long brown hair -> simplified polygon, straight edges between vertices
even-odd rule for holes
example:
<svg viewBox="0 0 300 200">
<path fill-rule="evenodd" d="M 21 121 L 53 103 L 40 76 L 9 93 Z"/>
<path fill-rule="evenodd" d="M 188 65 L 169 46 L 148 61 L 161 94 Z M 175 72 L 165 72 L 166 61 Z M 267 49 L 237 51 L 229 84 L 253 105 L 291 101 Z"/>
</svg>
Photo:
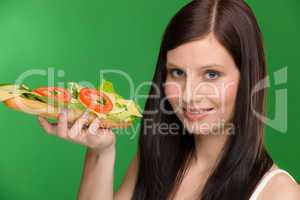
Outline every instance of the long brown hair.
<svg viewBox="0 0 300 200">
<path fill-rule="evenodd" d="M 161 103 L 165 96 L 163 86 L 166 79 L 166 55 L 168 51 L 190 41 L 200 39 L 211 33 L 215 35 L 217 39 L 227 50 L 232 56 L 240 72 L 240 83 L 238 89 L 233 123 L 235 127 L 235 132 L 227 141 L 219 161 L 213 172 L 207 180 L 199 198 L 205 200 L 235 199 L 239 200 L 248 199 L 258 182 L 268 169 L 272 166 L 273 162 L 266 150 L 263 143 L 264 131 L 263 123 L 255 116 L 250 108 L 254 108 L 257 113 L 265 114 L 266 89 L 250 94 L 253 86 L 266 76 L 266 67 L 262 36 L 255 17 L 250 7 L 243 0 L 194 0 L 181 9 L 170 21 L 164 33 L 152 84 L 158 86 L 158 90 L 153 85 L 150 89 L 149 97 L 146 102 L 145 111 L 158 110 L 154 115 L 146 111 L 141 121 L 141 128 L 139 140 L 139 161 L 138 176 L 132 200 L 166 200 L 170 195 L 171 191 L 179 185 L 186 170 L 191 157 L 195 152 L 195 145 L 193 136 L 184 129 L 181 123 L 174 113 L 170 114 L 160 111 Z M 180 127 L 179 134 L 161 134 L 154 124 L 176 122 Z M 172 110 L 171 106 L 167 100 L 163 104 L 165 109 Z M 160 97 L 155 99 L 151 98 L 159 93 Z"/>
</svg>

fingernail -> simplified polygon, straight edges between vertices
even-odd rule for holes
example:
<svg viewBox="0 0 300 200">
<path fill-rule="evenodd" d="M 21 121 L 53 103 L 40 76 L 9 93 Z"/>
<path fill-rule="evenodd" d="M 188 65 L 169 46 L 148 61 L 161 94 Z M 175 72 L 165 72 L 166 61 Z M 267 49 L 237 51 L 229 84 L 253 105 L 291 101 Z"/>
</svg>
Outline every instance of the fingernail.
<svg viewBox="0 0 300 200">
<path fill-rule="evenodd" d="M 91 124 L 91 130 L 93 134 L 96 134 L 96 130 L 98 129 L 98 125 L 96 124 Z"/>
<path fill-rule="evenodd" d="M 88 132 L 89 134 L 93 135 L 97 135 L 96 130 L 96 128 L 94 126 L 90 128 Z"/>
<path fill-rule="evenodd" d="M 88 119 L 89 115 L 89 112 L 85 111 L 83 114 L 83 118 L 86 119 Z"/>
</svg>

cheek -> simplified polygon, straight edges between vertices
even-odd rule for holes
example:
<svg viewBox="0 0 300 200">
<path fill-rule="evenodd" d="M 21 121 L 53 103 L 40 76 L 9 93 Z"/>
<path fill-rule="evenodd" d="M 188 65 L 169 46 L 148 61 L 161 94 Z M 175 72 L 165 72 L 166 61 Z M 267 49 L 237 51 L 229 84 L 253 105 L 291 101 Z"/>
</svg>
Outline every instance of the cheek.
<svg viewBox="0 0 300 200">
<path fill-rule="evenodd" d="M 220 109 L 221 117 L 223 121 L 230 121 L 234 113 L 235 103 L 236 98 L 237 94 L 238 84 L 237 82 L 229 82 L 231 83 L 227 83 L 220 91 L 222 95 L 221 94 L 220 105 Z"/>
<path fill-rule="evenodd" d="M 166 82 L 165 87 L 165 93 L 166 97 L 169 101 L 172 106 L 175 106 L 178 102 L 178 100 L 181 94 L 181 90 L 179 85 L 175 83 L 171 82 Z"/>
</svg>

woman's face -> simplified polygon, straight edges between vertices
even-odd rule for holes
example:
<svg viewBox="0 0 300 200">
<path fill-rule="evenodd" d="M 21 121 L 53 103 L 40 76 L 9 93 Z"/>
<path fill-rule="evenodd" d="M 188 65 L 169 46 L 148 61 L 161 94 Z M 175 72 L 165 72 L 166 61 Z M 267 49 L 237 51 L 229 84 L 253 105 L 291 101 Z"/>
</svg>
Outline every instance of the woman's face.
<svg viewBox="0 0 300 200">
<path fill-rule="evenodd" d="M 190 133 L 197 134 L 224 134 L 224 127 L 233 126 L 230 122 L 233 116 L 235 106 L 235 102 L 239 80 L 239 71 L 232 57 L 226 49 L 217 41 L 213 35 L 209 35 L 203 39 L 189 42 L 167 52 L 167 75 L 165 85 L 165 94 L 177 116 L 182 122 L 185 127 Z"/>
</svg>

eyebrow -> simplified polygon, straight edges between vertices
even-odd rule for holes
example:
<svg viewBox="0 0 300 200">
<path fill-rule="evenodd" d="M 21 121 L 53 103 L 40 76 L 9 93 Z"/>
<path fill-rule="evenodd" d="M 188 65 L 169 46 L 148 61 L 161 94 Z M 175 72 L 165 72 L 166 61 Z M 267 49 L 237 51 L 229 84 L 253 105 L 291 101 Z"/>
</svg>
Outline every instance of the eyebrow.
<svg viewBox="0 0 300 200">
<path fill-rule="evenodd" d="M 219 64 L 210 64 L 206 65 L 200 66 L 201 69 L 204 69 L 212 67 L 219 67 L 224 68 L 224 66 Z M 182 68 L 177 65 L 172 63 L 167 63 L 166 66 L 169 67 L 167 66 L 172 67 L 173 67 Z"/>
</svg>

